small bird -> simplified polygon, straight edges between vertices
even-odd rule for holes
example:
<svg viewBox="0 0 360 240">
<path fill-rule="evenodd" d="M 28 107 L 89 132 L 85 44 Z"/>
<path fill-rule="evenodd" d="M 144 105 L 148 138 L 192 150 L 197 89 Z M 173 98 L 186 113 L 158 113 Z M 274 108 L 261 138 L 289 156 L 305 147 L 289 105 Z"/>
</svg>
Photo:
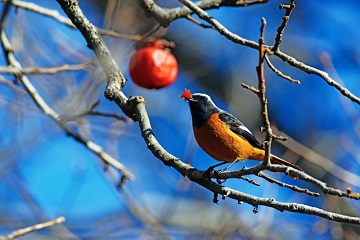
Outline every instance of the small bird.
<svg viewBox="0 0 360 240">
<path fill-rule="evenodd" d="M 231 163 L 228 168 L 238 161 L 243 161 L 247 159 L 258 160 L 263 161 L 265 156 L 265 151 L 263 146 L 255 137 L 248 128 L 243 125 L 238 119 L 229 113 L 217 107 L 208 95 L 201 93 L 190 94 L 190 90 L 187 90 L 179 96 L 189 103 L 192 119 L 193 130 L 195 138 L 200 147 L 210 156 L 217 160 L 222 161 L 221 163 L 209 168 L 210 169 L 216 166 L 219 166 L 225 163 Z M 271 154 L 270 159 L 271 163 L 288 166 L 298 170 L 303 171 L 301 168 L 276 156 Z M 295 179 L 297 177 L 290 174 L 291 177 Z"/>
</svg>

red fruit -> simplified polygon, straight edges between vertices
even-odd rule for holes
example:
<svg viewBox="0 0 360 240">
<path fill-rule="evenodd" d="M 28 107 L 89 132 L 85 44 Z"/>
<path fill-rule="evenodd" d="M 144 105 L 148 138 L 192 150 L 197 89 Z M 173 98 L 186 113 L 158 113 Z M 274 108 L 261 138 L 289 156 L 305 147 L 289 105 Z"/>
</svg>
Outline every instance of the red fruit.
<svg viewBox="0 0 360 240">
<path fill-rule="evenodd" d="M 130 75 L 133 81 L 139 86 L 148 89 L 153 89 L 151 88 L 159 89 L 167 86 L 173 83 L 176 79 L 178 71 L 178 64 L 176 59 L 173 55 L 167 48 L 172 44 L 164 40 L 158 40 L 154 42 L 146 44 L 145 46 L 137 50 L 131 58 L 129 65 L 129 69 Z"/>
</svg>

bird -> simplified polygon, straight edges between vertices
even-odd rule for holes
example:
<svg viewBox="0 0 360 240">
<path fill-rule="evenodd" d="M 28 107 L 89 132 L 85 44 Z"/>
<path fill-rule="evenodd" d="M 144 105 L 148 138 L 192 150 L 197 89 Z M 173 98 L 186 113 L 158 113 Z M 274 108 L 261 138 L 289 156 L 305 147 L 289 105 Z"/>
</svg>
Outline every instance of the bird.
<svg viewBox="0 0 360 240">
<path fill-rule="evenodd" d="M 246 159 L 264 161 L 265 155 L 265 150 L 263 146 L 243 123 L 231 114 L 217 107 L 208 94 L 198 93 L 191 94 L 190 90 L 184 90 L 186 91 L 179 96 L 179 97 L 184 99 L 185 102 L 188 101 L 192 118 L 192 123 L 194 136 L 199 146 L 209 155 L 216 160 L 221 161 L 221 163 L 211 166 L 208 170 L 226 163 L 232 163 L 224 170 L 226 171 L 235 163 L 239 161 L 245 161 Z M 277 164 L 291 167 L 299 171 L 303 171 L 300 167 L 281 158 L 271 153 L 270 158 L 271 164 Z M 294 179 L 297 177 L 290 174 L 290 177 Z"/>
</svg>

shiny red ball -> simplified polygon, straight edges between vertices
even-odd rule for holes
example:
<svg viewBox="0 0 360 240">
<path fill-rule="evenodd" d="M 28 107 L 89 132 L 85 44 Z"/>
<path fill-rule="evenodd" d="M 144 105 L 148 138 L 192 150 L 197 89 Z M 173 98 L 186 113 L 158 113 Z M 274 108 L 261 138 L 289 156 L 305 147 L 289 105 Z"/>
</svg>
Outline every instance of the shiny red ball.
<svg viewBox="0 0 360 240">
<path fill-rule="evenodd" d="M 149 45 L 149 44 L 137 50 L 131 58 L 129 65 L 129 69 L 130 75 L 133 81 L 139 86 L 148 89 L 159 89 L 167 86 L 173 83 L 176 79 L 178 72 L 178 64 L 176 59 L 172 53 L 166 48 L 166 44 L 162 44 L 164 40 L 159 40 Z"/>
</svg>

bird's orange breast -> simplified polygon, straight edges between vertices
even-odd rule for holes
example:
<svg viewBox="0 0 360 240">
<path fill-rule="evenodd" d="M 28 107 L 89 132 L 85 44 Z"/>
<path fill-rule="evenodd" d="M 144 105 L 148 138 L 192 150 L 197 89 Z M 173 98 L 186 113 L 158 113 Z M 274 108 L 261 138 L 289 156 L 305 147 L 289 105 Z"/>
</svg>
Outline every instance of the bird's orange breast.
<svg viewBox="0 0 360 240">
<path fill-rule="evenodd" d="M 200 127 L 193 127 L 194 135 L 199 146 L 208 154 L 215 159 L 223 161 L 232 162 L 236 159 L 240 160 L 244 160 L 250 158 L 254 153 L 255 149 L 247 140 L 231 131 L 228 125 L 219 118 L 219 114 L 213 114 L 209 119 L 207 123 Z"/>
</svg>

